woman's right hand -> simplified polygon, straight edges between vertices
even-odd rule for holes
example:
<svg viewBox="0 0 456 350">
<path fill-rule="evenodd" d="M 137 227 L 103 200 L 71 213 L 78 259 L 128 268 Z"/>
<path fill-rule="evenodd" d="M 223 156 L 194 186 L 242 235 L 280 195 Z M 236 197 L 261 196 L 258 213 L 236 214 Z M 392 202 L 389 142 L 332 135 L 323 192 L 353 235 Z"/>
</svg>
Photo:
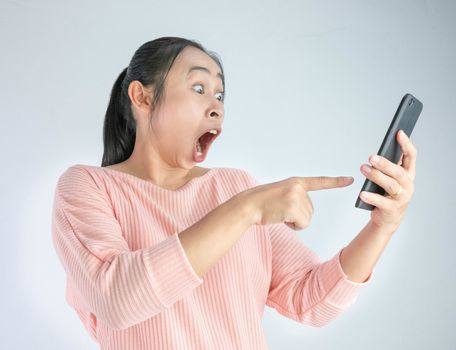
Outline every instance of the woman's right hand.
<svg viewBox="0 0 456 350">
<path fill-rule="evenodd" d="M 265 184 L 253 187 L 241 193 L 250 202 L 254 215 L 254 224 L 261 225 L 283 223 L 295 230 L 300 230 L 305 228 L 309 225 L 314 209 L 310 198 L 307 192 L 318 190 L 345 187 L 353 183 L 353 177 L 327 177 L 323 176 L 315 177 L 298 177 L 294 176 L 281 181 Z"/>
</svg>

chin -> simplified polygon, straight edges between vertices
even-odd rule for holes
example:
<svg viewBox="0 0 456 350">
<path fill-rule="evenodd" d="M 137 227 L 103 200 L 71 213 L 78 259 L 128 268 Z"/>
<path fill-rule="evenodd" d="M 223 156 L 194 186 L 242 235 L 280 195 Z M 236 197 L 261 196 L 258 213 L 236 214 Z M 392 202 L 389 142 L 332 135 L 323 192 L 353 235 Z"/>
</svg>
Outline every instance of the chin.
<svg viewBox="0 0 456 350">
<path fill-rule="evenodd" d="M 196 167 L 197 167 L 198 163 L 194 161 L 189 161 L 191 162 L 184 162 L 178 165 L 183 169 L 190 170 L 191 170 Z"/>
</svg>

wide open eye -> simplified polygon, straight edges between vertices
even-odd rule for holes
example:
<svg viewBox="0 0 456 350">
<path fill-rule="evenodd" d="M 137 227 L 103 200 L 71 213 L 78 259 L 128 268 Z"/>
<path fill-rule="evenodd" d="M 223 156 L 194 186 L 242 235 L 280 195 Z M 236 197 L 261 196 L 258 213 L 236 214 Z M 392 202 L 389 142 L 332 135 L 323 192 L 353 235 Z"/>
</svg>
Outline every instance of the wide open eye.
<svg viewBox="0 0 456 350">
<path fill-rule="evenodd" d="M 221 97 L 217 97 L 217 99 L 221 102 L 225 101 L 224 100 L 224 92 L 223 92 L 216 93 Z M 204 88 L 202 84 L 196 84 L 192 86 L 195 87 L 202 87 L 202 89 L 197 89 L 201 91 L 202 92 L 198 92 L 196 89 L 194 90 L 201 94 L 202 93 L 204 93 Z"/>
<path fill-rule="evenodd" d="M 221 92 L 219 93 L 221 98 L 219 98 L 219 101 L 223 102 L 224 100 L 224 92 Z"/>
<path fill-rule="evenodd" d="M 194 86 L 198 86 L 202 87 L 204 85 L 200 84 L 196 84 L 192 86 L 196 87 Z M 205 88 L 201 89 L 204 93 L 204 89 Z M 196 90 L 195 89 L 195 91 L 196 91 Z"/>
</svg>

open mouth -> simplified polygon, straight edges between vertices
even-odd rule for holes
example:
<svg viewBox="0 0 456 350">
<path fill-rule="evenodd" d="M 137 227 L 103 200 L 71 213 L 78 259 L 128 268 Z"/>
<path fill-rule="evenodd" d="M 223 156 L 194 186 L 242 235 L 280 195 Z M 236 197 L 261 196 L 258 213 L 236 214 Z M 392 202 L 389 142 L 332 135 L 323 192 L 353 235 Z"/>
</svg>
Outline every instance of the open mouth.
<svg viewBox="0 0 456 350">
<path fill-rule="evenodd" d="M 197 161 L 201 161 L 206 157 L 207 153 L 208 150 L 213 141 L 220 135 L 221 131 L 221 129 L 214 128 L 216 129 L 210 129 L 212 130 L 206 132 L 197 139 L 195 147 L 195 157 Z"/>
<path fill-rule="evenodd" d="M 209 147 L 210 145 L 220 133 L 222 131 L 218 129 L 212 129 L 212 130 L 205 133 L 198 138 L 197 143 L 197 151 L 201 153 L 206 153 L 206 151 Z"/>
</svg>

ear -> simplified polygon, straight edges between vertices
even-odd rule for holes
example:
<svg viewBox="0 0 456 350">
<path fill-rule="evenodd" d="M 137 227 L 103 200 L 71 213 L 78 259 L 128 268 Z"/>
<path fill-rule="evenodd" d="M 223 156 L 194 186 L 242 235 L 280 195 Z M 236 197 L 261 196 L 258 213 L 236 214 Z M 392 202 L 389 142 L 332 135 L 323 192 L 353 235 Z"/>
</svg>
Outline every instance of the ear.
<svg viewBox="0 0 456 350">
<path fill-rule="evenodd" d="M 140 81 L 134 79 L 129 85 L 128 90 L 128 94 L 130 98 L 131 102 L 133 108 L 142 112 L 149 113 L 151 108 L 152 98 L 152 90 L 146 89 Z"/>
</svg>

